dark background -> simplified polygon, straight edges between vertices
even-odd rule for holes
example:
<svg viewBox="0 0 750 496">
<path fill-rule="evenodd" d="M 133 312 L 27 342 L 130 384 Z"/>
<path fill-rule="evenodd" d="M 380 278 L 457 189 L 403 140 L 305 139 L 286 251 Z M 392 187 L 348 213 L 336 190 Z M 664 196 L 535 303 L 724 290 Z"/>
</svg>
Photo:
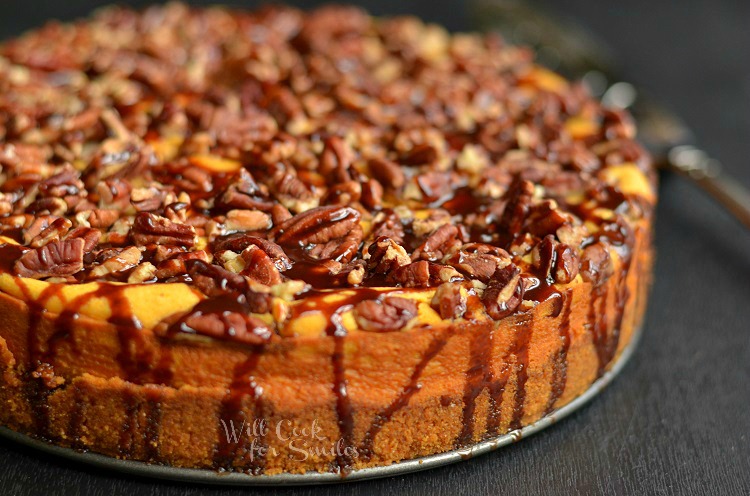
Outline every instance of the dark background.
<svg viewBox="0 0 750 496">
<path fill-rule="evenodd" d="M 710 200 L 682 179 L 662 176 L 656 233 L 658 260 L 644 337 L 635 355 L 616 382 L 589 405 L 552 428 L 508 448 L 452 466 L 390 479 L 316 488 L 262 490 L 257 493 L 304 494 L 496 494 L 500 493 L 691 494 L 750 494 L 750 234 Z M 704 147 L 747 187 L 750 181 L 750 1 L 691 0 L 678 2 L 569 0 L 555 2 L 555 8 L 586 25 L 612 46 L 631 80 L 642 85 L 685 118 Z M 192 486 L 128 477 L 61 461 L 3 441 L 0 447 L 0 495 L 44 494 L 185 494 L 252 493 L 252 489 L 228 489 Z M 81 0 L 1 1 L 0 6 L 0 37 L 6 38 L 53 18 L 69 19 L 86 14 L 95 6 L 107 3 Z M 412 13 L 456 30 L 471 29 L 467 4 L 434 0 L 374 0 L 358 2 L 377 14 Z M 306 7 L 317 2 L 289 1 Z"/>
</svg>

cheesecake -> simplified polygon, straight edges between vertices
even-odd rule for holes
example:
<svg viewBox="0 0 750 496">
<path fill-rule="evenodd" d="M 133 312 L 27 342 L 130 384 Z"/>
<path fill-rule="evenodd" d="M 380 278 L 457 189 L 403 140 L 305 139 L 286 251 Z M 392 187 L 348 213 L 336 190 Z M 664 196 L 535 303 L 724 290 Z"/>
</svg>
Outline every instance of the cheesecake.
<svg viewBox="0 0 750 496">
<path fill-rule="evenodd" d="M 353 6 L 323 7 L 307 12 L 281 6 L 249 11 L 190 7 L 175 3 L 139 11 L 111 7 L 72 24 L 51 23 L 0 45 L 0 425 L 55 445 L 150 463 L 253 474 L 348 472 L 459 449 L 527 426 L 572 401 L 608 370 L 635 335 L 643 317 L 651 275 L 656 175 L 627 112 L 603 106 L 584 87 L 536 64 L 532 50 L 508 44 L 497 34 L 454 33 L 411 17 L 376 18 Z"/>
</svg>

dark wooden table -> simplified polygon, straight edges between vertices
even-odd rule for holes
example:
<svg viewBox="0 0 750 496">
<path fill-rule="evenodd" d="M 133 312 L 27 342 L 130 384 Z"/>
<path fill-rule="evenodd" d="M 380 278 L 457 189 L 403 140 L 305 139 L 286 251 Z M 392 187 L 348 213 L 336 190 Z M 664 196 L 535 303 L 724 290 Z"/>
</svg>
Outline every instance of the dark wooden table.
<svg viewBox="0 0 750 496">
<path fill-rule="evenodd" d="M 588 406 L 552 428 L 506 449 L 452 466 L 402 477 L 339 486 L 272 490 L 281 494 L 496 494 L 500 493 L 563 494 L 750 494 L 750 233 L 694 188 L 676 177 L 663 177 L 656 238 L 658 257 L 655 281 L 641 346 L 616 382 Z M 750 183 L 750 2 L 730 1 L 655 2 L 651 0 L 608 2 L 576 0 L 555 3 L 557 7 L 589 26 L 616 49 L 629 75 L 679 112 L 694 129 L 701 143 L 746 185 Z M 253 493 L 252 489 L 198 487 L 122 476 L 55 459 L 3 441 L 0 447 L 0 495 L 188 494 Z M 0 37 L 12 36 L 49 18 L 69 18 L 85 14 L 97 2 L 78 0 L 4 1 L 0 5 Z M 376 13 L 413 13 L 458 29 L 469 28 L 463 4 L 430 0 L 375 0 L 360 2 Z"/>
</svg>

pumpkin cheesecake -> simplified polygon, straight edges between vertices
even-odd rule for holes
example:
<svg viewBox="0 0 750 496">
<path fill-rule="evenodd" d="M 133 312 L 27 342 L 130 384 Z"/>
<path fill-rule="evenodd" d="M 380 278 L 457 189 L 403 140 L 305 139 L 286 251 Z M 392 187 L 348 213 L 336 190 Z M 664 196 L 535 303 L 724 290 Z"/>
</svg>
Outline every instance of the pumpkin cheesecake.
<svg viewBox="0 0 750 496">
<path fill-rule="evenodd" d="M 112 7 L 73 24 L 52 23 L 0 45 L 0 424 L 56 445 L 159 464 L 260 474 L 351 471 L 453 450 L 529 425 L 579 396 L 614 363 L 641 323 L 651 275 L 655 174 L 627 113 L 602 106 L 585 88 L 535 64 L 531 50 L 506 44 L 499 35 L 454 34 L 411 17 L 374 18 L 354 7 L 325 7 L 309 12 L 274 6 L 251 12 L 170 4 L 139 11 Z"/>
</svg>

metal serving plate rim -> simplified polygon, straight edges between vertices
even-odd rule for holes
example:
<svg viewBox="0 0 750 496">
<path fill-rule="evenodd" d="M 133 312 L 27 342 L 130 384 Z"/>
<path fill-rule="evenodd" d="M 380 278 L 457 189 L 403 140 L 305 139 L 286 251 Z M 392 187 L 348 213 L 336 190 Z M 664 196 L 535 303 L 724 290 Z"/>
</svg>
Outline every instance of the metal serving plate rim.
<svg viewBox="0 0 750 496">
<path fill-rule="evenodd" d="M 307 485 L 337 483 L 396 476 L 443 466 L 490 452 L 536 433 L 562 419 L 584 405 L 603 390 L 619 373 L 631 357 L 640 339 L 641 329 L 638 327 L 615 363 L 583 393 L 564 406 L 528 426 L 476 444 L 470 447 L 399 462 L 390 465 L 353 470 L 347 474 L 309 472 L 302 474 L 253 475 L 242 473 L 222 473 L 208 469 L 193 469 L 151 464 L 138 461 L 118 459 L 92 452 L 83 452 L 50 444 L 0 426 L 0 436 L 49 454 L 97 467 L 137 476 L 192 483 L 243 486 L 262 486 Z"/>
</svg>

